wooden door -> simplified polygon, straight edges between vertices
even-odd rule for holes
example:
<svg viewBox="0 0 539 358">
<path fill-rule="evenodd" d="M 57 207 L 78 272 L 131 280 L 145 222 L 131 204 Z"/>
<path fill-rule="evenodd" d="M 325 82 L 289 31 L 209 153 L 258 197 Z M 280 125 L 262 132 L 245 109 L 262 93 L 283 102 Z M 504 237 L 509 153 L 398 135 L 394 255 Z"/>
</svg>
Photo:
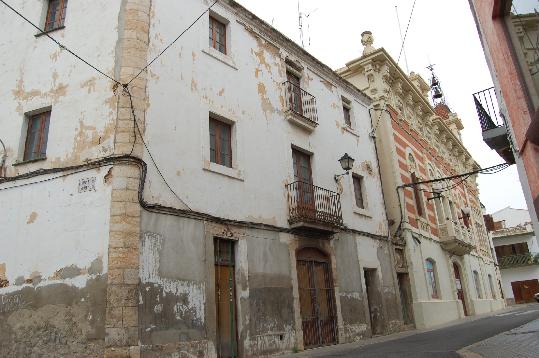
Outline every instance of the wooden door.
<svg viewBox="0 0 539 358">
<path fill-rule="evenodd" d="M 296 183 L 296 199 L 298 208 L 297 209 L 300 214 L 304 217 L 316 219 L 315 200 L 314 190 L 312 178 L 311 160 L 311 156 L 296 149 L 292 149 L 294 172 L 294 178 Z"/>
<path fill-rule="evenodd" d="M 337 344 L 337 326 L 336 311 L 333 282 L 331 275 L 329 259 L 321 252 L 315 249 L 308 248 L 300 251 L 297 255 L 297 262 L 298 284 L 304 344 L 305 348 L 334 344 Z"/>
<path fill-rule="evenodd" d="M 536 278 L 535 280 L 531 280 L 519 281 L 511 282 L 512 289 L 514 296 L 516 304 L 524 303 L 528 303 L 535 302 L 534 294 L 539 292 L 539 282 Z"/>
<path fill-rule="evenodd" d="M 454 263 L 453 264 L 455 278 L 455 282 L 457 290 L 457 296 L 459 300 L 461 300 L 463 306 L 464 314 L 468 317 L 468 313 L 466 305 L 465 299 L 460 272 L 460 270 L 458 264 Z"/>
<path fill-rule="evenodd" d="M 236 303 L 235 280 L 235 274 L 233 242 L 230 240 L 216 239 L 214 243 L 215 257 L 215 281 L 216 303 L 217 329 L 217 342 L 216 347 L 218 358 L 238 358 L 237 347 Z"/>
<path fill-rule="evenodd" d="M 303 116 L 303 106 L 301 96 L 300 78 L 297 76 L 287 71 L 287 78 L 289 82 L 289 99 L 290 109 L 299 114 Z"/>
</svg>

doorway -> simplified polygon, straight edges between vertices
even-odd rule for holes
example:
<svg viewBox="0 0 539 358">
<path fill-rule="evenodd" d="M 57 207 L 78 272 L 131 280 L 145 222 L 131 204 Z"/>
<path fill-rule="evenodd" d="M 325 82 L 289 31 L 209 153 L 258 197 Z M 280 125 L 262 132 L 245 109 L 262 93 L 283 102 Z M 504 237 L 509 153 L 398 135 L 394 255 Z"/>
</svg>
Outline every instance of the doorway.
<svg viewBox="0 0 539 358">
<path fill-rule="evenodd" d="M 408 273 L 397 273 L 397 277 L 398 281 L 400 295 L 403 320 L 404 324 L 408 325 L 413 323 L 412 301 L 411 290 Z"/>
<path fill-rule="evenodd" d="M 383 333 L 382 305 L 382 296 L 380 291 L 380 287 L 377 273 L 377 269 L 370 269 L 365 268 L 364 271 L 364 276 L 367 296 L 369 313 L 371 326 L 372 335 L 379 335 Z"/>
<path fill-rule="evenodd" d="M 334 289 L 330 266 L 330 259 L 322 252 L 313 248 L 305 248 L 297 252 L 297 263 L 298 285 L 300 305 L 300 313 L 302 322 L 303 338 L 305 348 L 309 348 L 337 343 L 337 321 Z"/>
<path fill-rule="evenodd" d="M 216 305 L 217 327 L 217 341 L 216 348 L 218 358 L 238 358 L 236 299 L 235 274 L 234 245 L 234 241 L 216 238 L 214 242 L 215 266 L 215 283 Z"/>
<path fill-rule="evenodd" d="M 462 303 L 463 308 L 465 317 L 466 316 L 468 316 L 467 306 L 466 305 L 464 292 L 462 282 L 460 270 L 459 266 L 457 263 L 453 262 L 453 266 L 455 279 L 455 283 L 457 291 L 457 297 Z"/>
<path fill-rule="evenodd" d="M 512 289 L 515 301 L 515 304 L 536 302 L 534 296 L 534 294 L 539 292 L 539 282 L 536 278 L 535 280 L 531 280 L 519 281 L 511 282 Z"/>
</svg>

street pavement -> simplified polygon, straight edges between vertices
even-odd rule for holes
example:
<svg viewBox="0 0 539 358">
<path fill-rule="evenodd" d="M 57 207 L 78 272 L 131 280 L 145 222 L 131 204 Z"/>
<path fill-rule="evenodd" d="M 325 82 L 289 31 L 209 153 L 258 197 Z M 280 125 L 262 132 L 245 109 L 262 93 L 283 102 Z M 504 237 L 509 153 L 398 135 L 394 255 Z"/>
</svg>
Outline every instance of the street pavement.
<svg viewBox="0 0 539 358">
<path fill-rule="evenodd" d="M 394 335 L 374 338 L 351 344 L 330 346 L 313 349 L 288 356 L 293 358 L 306 357 L 329 357 L 349 358 L 356 357 L 374 358 L 384 357 L 413 358 L 434 357 L 438 358 L 469 357 L 539 357 L 538 342 L 539 321 L 531 322 L 539 319 L 539 304 L 530 304 L 512 307 L 499 313 L 479 318 L 471 317 L 436 329 L 405 332 Z M 514 339 L 516 345 L 520 350 L 490 348 L 491 344 L 499 346 Z M 506 332 L 529 323 L 531 324 L 513 332 Z M 497 336 L 505 331 L 506 335 Z M 520 343 L 516 343 L 516 339 L 520 339 Z M 488 342 L 492 336 L 493 341 Z"/>
<path fill-rule="evenodd" d="M 463 351 L 465 357 L 469 351 L 478 354 L 483 357 L 494 358 L 514 357 L 515 358 L 535 358 L 539 357 L 539 320 L 535 320 L 522 326 L 487 339 L 472 346 Z"/>
</svg>

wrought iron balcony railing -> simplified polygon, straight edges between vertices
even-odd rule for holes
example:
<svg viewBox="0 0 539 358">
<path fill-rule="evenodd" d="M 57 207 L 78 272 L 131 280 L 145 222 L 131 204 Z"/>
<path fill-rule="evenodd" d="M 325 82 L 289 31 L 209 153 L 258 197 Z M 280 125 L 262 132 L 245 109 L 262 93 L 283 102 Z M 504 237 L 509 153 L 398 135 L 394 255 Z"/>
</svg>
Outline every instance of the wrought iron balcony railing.
<svg viewBox="0 0 539 358">
<path fill-rule="evenodd" d="M 497 152 L 507 163 L 514 164 L 515 160 L 507 126 L 504 119 L 500 114 L 496 94 L 494 87 L 492 87 L 473 94 L 475 104 L 481 127 L 484 142 L 492 149 L 496 150 Z"/>
<path fill-rule="evenodd" d="M 318 125 L 318 119 L 316 102 L 316 98 L 312 95 L 291 82 L 287 81 L 283 83 L 285 90 L 286 103 L 287 109 L 304 118 L 310 122 L 314 126 Z"/>
<path fill-rule="evenodd" d="M 532 265 L 539 265 L 539 253 L 524 253 L 526 254 L 521 254 L 508 256 L 504 256 L 498 257 L 498 261 L 500 268 L 509 268 L 525 266 Z"/>
<path fill-rule="evenodd" d="M 481 126 L 483 132 L 492 129 L 499 127 L 504 126 L 504 124 L 498 114 L 499 110 L 498 109 L 497 99 L 494 87 L 493 87 L 477 92 L 473 94 L 474 101 L 480 122 Z"/>
<path fill-rule="evenodd" d="M 333 226 L 342 226 L 343 222 L 341 209 L 340 194 L 302 181 L 297 181 L 287 185 L 286 186 L 288 194 L 289 214 L 289 220 L 290 224 L 304 223 L 308 223 Z"/>
</svg>

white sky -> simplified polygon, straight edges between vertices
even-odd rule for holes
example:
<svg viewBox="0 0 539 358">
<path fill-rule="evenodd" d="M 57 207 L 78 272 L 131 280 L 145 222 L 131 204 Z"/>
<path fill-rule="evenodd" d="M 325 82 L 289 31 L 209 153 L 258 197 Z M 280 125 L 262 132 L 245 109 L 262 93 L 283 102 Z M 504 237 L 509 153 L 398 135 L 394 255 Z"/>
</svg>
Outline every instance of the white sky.
<svg viewBox="0 0 539 358">
<path fill-rule="evenodd" d="M 472 93 L 491 87 L 492 82 L 473 18 L 467 0 L 417 0 L 405 45 L 409 70 L 420 74 L 428 81 L 430 72 L 425 67 L 433 62 L 447 101 L 451 109 L 459 115 L 465 127 L 462 132 L 463 142 L 477 162 L 483 167 L 503 163 L 502 159 L 482 141 L 481 131 L 473 100 Z M 366 30 L 372 31 L 375 39 L 374 47 L 383 47 L 397 60 L 401 44 L 395 8 L 397 4 L 403 35 L 405 30 L 414 0 L 381 0 L 375 1 L 331 0 L 301 0 L 300 5 L 302 12 L 311 13 L 304 25 L 304 39 L 306 49 L 317 58 L 334 69 L 342 67 L 349 61 L 360 56 L 362 51 L 361 33 Z M 527 208 L 525 203 L 515 165 L 500 173 L 479 176 L 480 198 L 489 213 L 510 206 L 516 208 Z M 236 0 L 241 4 L 299 44 L 298 15 L 298 4 L 296 0 Z M 403 54 L 400 61 L 401 67 L 406 70 Z"/>
</svg>

